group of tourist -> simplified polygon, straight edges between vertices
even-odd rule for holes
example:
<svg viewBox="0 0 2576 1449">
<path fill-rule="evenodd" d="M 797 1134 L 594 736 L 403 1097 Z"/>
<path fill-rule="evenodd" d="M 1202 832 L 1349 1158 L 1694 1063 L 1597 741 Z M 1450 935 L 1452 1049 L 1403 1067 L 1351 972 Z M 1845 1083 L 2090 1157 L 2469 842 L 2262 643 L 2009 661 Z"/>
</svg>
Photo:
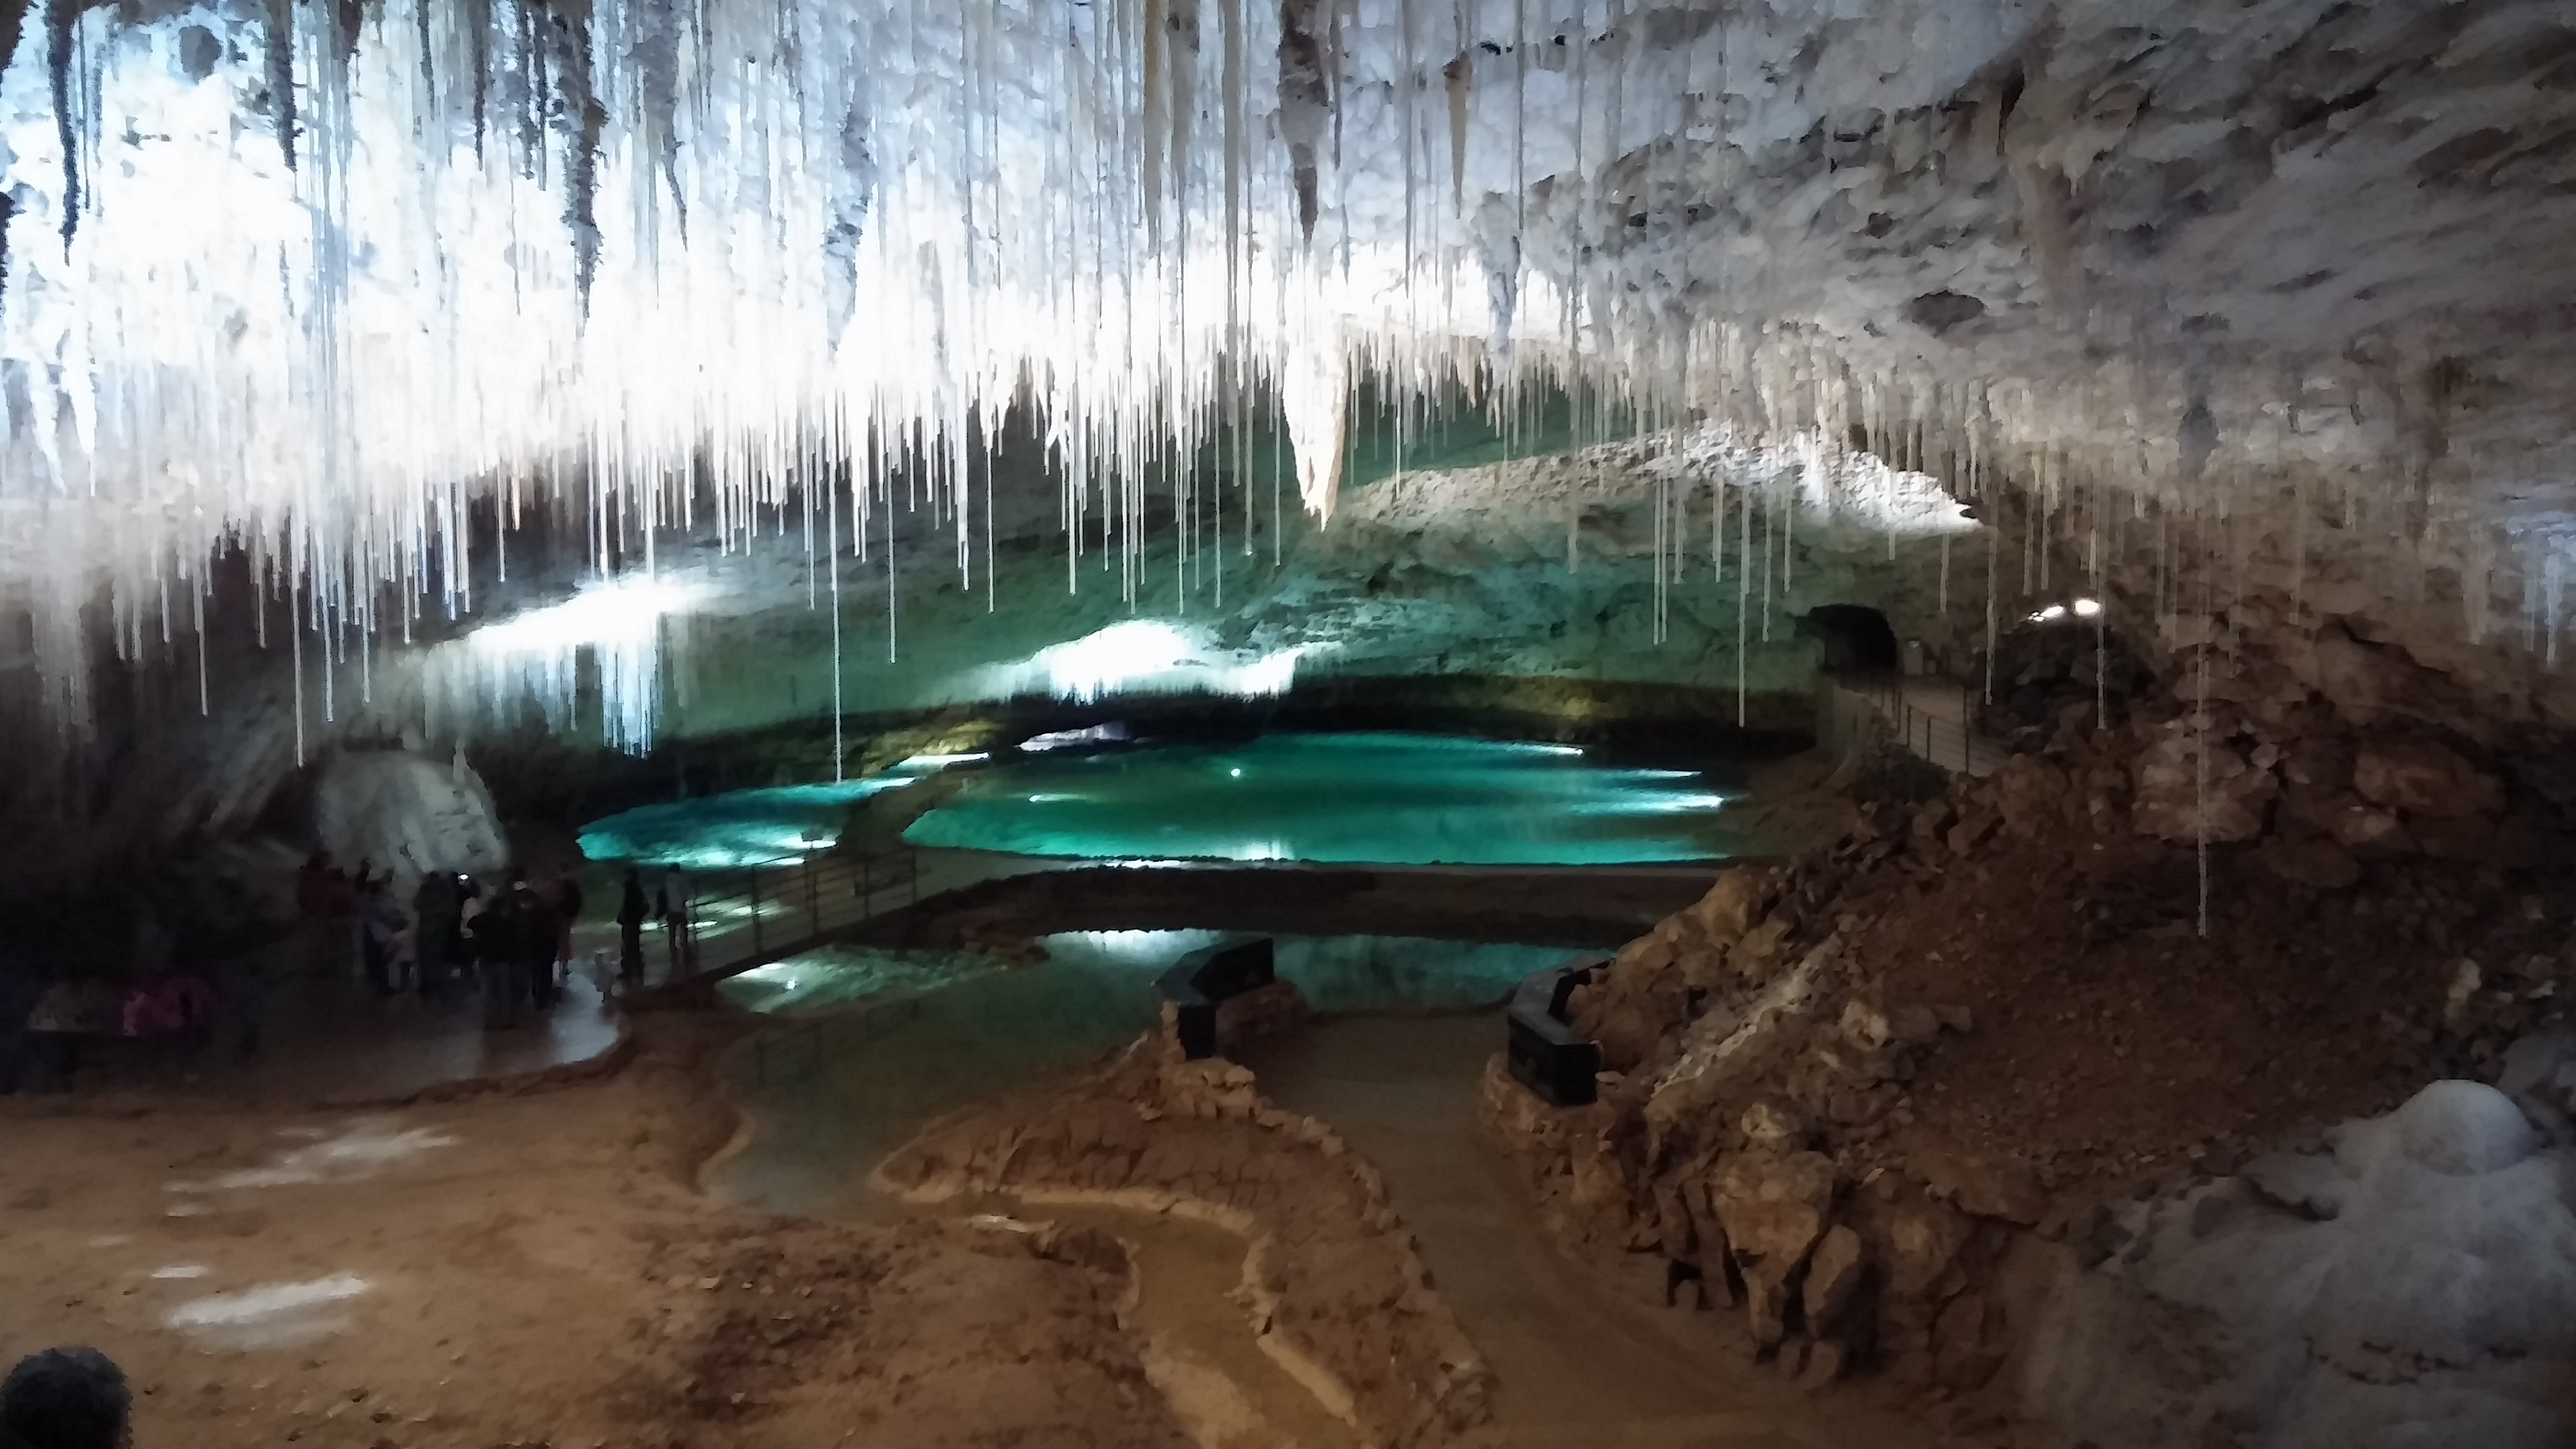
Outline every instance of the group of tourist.
<svg viewBox="0 0 2576 1449">
<path fill-rule="evenodd" d="M 0 1092 L 67 1088 L 87 1061 L 113 1050 L 148 1072 L 185 1073 L 201 1059 L 213 1037 L 219 1012 L 219 993 L 209 968 L 175 961 L 168 940 L 147 915 L 135 923 L 133 945 L 112 975 L 91 959 L 39 971 L 23 957 L 0 958 Z"/>
<path fill-rule="evenodd" d="M 441 1001 L 463 988 L 479 995 L 487 1028 L 515 1026 L 523 1008 L 543 1013 L 557 1004 L 571 966 L 573 929 L 585 902 L 578 884 L 567 872 L 550 872 L 537 880 L 516 866 L 490 887 L 470 874 L 440 870 L 424 872 L 412 894 L 409 913 L 394 898 L 388 877 L 375 877 L 364 862 L 352 882 L 333 870 L 328 854 L 316 853 L 299 874 L 297 894 L 308 942 L 321 942 L 313 964 L 323 974 L 338 974 L 354 958 L 368 986 L 381 997 L 412 991 L 427 1001 Z"/>
<path fill-rule="evenodd" d="M 572 963 L 572 934 L 585 900 L 570 874 L 557 871 L 535 880 L 515 866 L 493 890 L 467 873 L 425 872 L 412 896 L 409 918 L 391 896 L 390 875 L 376 876 L 364 861 L 353 880 L 334 870 L 327 853 L 316 853 L 299 874 L 297 898 L 305 907 L 305 932 L 313 958 L 327 974 L 351 958 L 350 936 L 366 980 L 382 996 L 410 989 L 433 1001 L 469 979 L 484 1001 L 488 1025 L 509 1026 L 522 1003 L 542 1012 L 555 1004 Z M 620 932 L 619 981 L 631 989 L 644 976 L 643 932 L 649 924 L 662 927 L 675 974 L 693 956 L 692 887 L 684 871 L 668 868 L 649 892 L 637 867 L 626 869 L 616 919 Z"/>
<path fill-rule="evenodd" d="M 462 994 L 479 999 L 484 1025 L 499 1030 L 555 1006 L 574 966 L 573 929 L 584 907 L 583 892 L 568 873 L 553 870 L 535 879 L 515 866 L 491 884 L 451 870 L 425 872 L 405 904 L 397 898 L 392 874 L 362 860 L 354 872 L 340 871 L 327 853 L 316 852 L 296 873 L 300 963 L 310 975 L 335 980 L 358 979 L 379 998 L 412 993 L 435 1004 Z M 248 1059 L 259 1055 L 268 966 L 262 952 L 224 961 L 181 961 L 147 909 L 135 913 L 128 940 L 93 942 L 43 970 L 17 955 L 0 951 L 0 1091 L 67 1089 L 79 1074 L 109 1058 L 151 1072 L 182 1074 L 203 1062 L 221 1029 L 229 1049 Z M 662 929 L 675 976 L 694 958 L 692 886 L 681 870 L 665 870 L 651 885 L 631 866 L 625 873 L 615 919 L 619 929 L 618 983 L 627 990 L 641 985 L 645 976 L 644 934 L 650 926 Z"/>
</svg>

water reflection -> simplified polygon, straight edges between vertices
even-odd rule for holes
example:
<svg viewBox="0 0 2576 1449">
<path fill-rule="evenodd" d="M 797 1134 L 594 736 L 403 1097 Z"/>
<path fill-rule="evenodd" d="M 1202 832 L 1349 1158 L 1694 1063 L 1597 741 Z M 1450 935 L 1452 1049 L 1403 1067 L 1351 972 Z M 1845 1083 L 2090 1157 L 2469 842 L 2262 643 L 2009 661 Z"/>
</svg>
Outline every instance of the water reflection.
<svg viewBox="0 0 2576 1449">
<path fill-rule="evenodd" d="M 1700 860 L 1738 854 L 1743 844 L 1721 812 L 1727 798 L 1699 771 L 1603 767 L 1573 747 L 1405 734 L 1273 734 L 1235 745 L 1169 744 L 1075 758 L 1020 758 L 988 768 L 914 823 L 905 837 L 917 845 L 973 848 L 1037 856 L 1402 864 L 1519 865 L 1641 864 Z"/>
<path fill-rule="evenodd" d="M 1151 979 L 1188 951 L 1224 938 L 1217 931 L 1070 931 L 1040 938 L 1047 957 L 1031 965 L 972 951 L 903 951 L 842 947 L 812 952 L 733 978 L 720 989 L 738 1006 L 798 1019 L 797 1028 L 739 1053 L 729 1076 L 757 1130 L 747 1151 L 711 1170 L 711 1185 L 729 1197 L 779 1211 L 864 1214 L 881 1206 L 863 1186 L 868 1170 L 933 1118 L 1116 1051 L 1152 1025 L 1157 1008 Z M 1525 975 L 1568 956 L 1561 948 L 1365 936 L 1275 937 L 1278 968 L 1320 1012 L 1445 1011 L 1491 1005 Z"/>
<path fill-rule="evenodd" d="M 1229 933 L 1200 930 L 1123 930 L 1055 933 L 1038 939 L 1045 959 L 1025 966 L 986 951 L 830 946 L 740 973 L 720 983 L 719 992 L 733 1005 L 765 1014 L 809 1013 L 885 997 L 936 992 L 1003 971 L 1034 979 L 1066 973 L 1110 995 L 1143 997 L 1152 977 L 1188 952 L 1226 940 Z M 1277 968 L 1320 1013 L 1464 1009 L 1497 1003 L 1521 978 L 1568 956 L 1559 948 L 1376 936 L 1293 936 L 1273 936 Z"/>
</svg>

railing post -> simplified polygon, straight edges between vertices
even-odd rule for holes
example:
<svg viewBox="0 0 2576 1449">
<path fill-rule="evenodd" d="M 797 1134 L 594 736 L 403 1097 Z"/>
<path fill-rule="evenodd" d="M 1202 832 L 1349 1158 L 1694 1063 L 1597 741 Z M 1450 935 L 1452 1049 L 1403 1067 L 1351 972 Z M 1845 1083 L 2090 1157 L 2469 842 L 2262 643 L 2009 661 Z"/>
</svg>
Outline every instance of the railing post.
<svg viewBox="0 0 2576 1449">
<path fill-rule="evenodd" d="M 755 865 L 749 869 L 748 901 L 751 918 L 752 950 L 755 956 L 762 951 L 762 936 L 759 879 L 759 867 Z"/>
<path fill-rule="evenodd" d="M 819 901 L 812 857 L 808 855 L 803 862 L 804 883 L 806 890 L 810 933 L 819 935 L 821 930 L 819 908 Z"/>
</svg>

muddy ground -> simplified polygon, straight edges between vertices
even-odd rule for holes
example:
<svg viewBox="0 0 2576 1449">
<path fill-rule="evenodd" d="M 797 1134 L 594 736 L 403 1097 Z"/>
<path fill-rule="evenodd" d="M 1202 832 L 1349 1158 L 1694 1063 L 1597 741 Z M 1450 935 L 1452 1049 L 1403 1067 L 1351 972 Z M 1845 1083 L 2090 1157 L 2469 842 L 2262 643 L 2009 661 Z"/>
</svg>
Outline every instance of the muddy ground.
<svg viewBox="0 0 2576 1449">
<path fill-rule="evenodd" d="M 1117 1319 L 1124 1258 L 1109 1240 L 925 1222 L 862 1229 L 727 1210 L 696 1194 L 690 1178 L 734 1120 L 708 1089 L 705 1062 L 722 1035 L 705 1021 L 648 1017 L 641 1052 L 621 1074 L 536 1095 L 494 1096 L 367 1117 L 170 1103 L 117 1109 L 0 1099 L 0 1357 L 61 1343 L 97 1344 L 127 1369 L 137 1390 L 137 1445 L 237 1449 L 288 1443 L 356 1449 L 517 1446 L 952 1445 L 1179 1445 L 1187 1442 Z"/>
</svg>

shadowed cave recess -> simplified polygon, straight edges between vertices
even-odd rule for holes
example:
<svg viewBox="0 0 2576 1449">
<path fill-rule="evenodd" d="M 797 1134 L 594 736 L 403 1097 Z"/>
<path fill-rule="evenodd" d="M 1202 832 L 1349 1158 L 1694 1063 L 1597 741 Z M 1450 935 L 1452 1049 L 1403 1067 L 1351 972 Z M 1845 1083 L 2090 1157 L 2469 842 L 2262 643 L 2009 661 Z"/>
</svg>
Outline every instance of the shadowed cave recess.
<svg viewBox="0 0 2576 1449">
<path fill-rule="evenodd" d="M 136 1382 L 136 1444 L 1391 1445 L 2561 1446 L 2576 1438 L 2576 687 L 2562 655 L 2576 542 L 2576 13 L 2544 0 L 2352 5 L 2316 0 L 524 0 L 0 5 L 0 1027 L 0 1358 L 94 1342 Z"/>
</svg>

